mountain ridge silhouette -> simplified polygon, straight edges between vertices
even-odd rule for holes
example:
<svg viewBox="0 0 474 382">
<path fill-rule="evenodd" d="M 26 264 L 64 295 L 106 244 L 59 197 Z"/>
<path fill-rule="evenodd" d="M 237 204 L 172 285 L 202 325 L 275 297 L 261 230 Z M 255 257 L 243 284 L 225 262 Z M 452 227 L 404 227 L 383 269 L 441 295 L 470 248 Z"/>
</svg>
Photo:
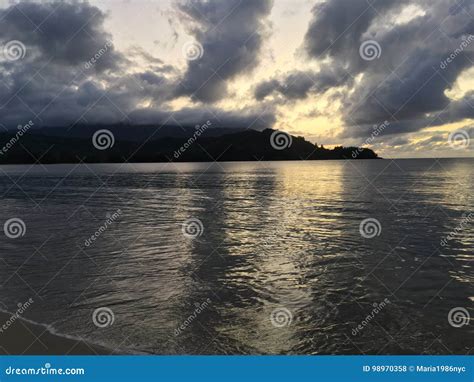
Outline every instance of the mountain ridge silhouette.
<svg viewBox="0 0 474 382">
<path fill-rule="evenodd" d="M 168 129 L 171 133 L 164 133 L 152 128 L 138 131 L 134 139 L 123 138 L 123 134 L 115 126 L 100 125 L 90 129 L 82 138 L 66 131 L 62 134 L 60 129 L 54 130 L 43 128 L 30 130 L 19 137 L 12 131 L 0 133 L 0 164 L 29 164 L 38 163 L 45 164 L 78 163 L 171 162 L 250 161 L 360 159 L 381 159 L 369 148 L 345 147 L 340 146 L 330 150 L 307 141 L 302 137 L 293 136 L 270 128 L 261 131 L 247 129 L 203 128 L 203 124 L 195 127 L 184 127 L 173 135 L 173 129 Z M 103 150 L 94 145 L 94 134 L 103 130 L 110 132 L 110 141 Z M 142 134 L 145 130 L 150 134 Z M 133 134 L 133 129 L 127 133 Z"/>
</svg>

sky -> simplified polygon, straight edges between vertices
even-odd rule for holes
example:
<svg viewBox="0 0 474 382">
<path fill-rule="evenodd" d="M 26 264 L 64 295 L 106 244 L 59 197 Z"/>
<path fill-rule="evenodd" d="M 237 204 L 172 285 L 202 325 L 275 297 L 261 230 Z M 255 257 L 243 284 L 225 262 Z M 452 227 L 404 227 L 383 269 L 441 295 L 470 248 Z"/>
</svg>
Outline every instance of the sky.
<svg viewBox="0 0 474 382">
<path fill-rule="evenodd" d="M 77 123 L 177 124 L 192 125 L 211 120 L 214 126 L 279 129 L 329 147 L 337 145 L 371 147 L 382 157 L 474 157 L 474 47 L 474 0 L 179 0 L 117 0 L 58 2 L 28 2 L 0 0 L 0 123 L 7 129 L 32 120 L 39 126 L 67 126 Z"/>
</svg>

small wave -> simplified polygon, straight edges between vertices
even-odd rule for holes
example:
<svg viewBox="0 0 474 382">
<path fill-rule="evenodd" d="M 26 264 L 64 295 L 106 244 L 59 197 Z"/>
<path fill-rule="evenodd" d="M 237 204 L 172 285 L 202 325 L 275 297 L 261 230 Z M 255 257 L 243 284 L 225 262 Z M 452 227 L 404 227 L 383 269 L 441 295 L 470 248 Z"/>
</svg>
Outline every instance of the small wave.
<svg viewBox="0 0 474 382">
<path fill-rule="evenodd" d="M 65 339 L 74 341 L 78 341 L 83 342 L 92 346 L 100 347 L 110 351 L 111 353 L 124 354 L 147 354 L 133 349 L 123 348 L 115 348 L 108 344 L 98 341 L 93 341 L 79 336 L 75 336 L 59 332 L 57 330 L 53 325 L 39 322 L 24 317 L 20 317 L 16 315 L 17 314 L 4 309 L 0 309 L 0 313 L 3 313 L 12 317 L 15 316 L 17 321 L 19 320 L 32 325 L 41 327 L 46 329 L 51 335 Z"/>
</svg>

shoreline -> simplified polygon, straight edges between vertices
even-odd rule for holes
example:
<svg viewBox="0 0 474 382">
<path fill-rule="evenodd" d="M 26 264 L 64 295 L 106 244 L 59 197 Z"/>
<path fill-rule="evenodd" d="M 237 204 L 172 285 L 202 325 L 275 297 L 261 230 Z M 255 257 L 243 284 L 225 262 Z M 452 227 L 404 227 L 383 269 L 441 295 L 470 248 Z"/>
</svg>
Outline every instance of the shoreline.
<svg viewBox="0 0 474 382">
<path fill-rule="evenodd" d="M 285 160 L 242 160 L 210 161 L 187 161 L 165 162 L 161 161 L 153 162 L 92 162 L 61 162 L 39 163 L 35 164 L 30 162 L 8 163 L 0 163 L 0 166 L 24 166 L 28 165 L 43 166 L 57 166 L 72 165 L 76 164 L 81 165 L 114 165 L 131 164 L 136 165 L 159 164 L 172 164 L 176 165 L 185 164 L 191 164 L 236 163 L 257 163 L 288 162 L 292 163 L 305 162 L 336 162 L 344 161 L 359 162 L 372 161 L 415 160 L 472 160 L 474 157 L 464 156 L 460 157 L 411 157 L 391 158 L 383 157 L 360 159 L 345 158 L 343 159 L 292 159 Z"/>
<path fill-rule="evenodd" d="M 253 159 L 245 160 L 240 159 L 236 160 L 196 161 L 153 161 L 149 162 L 145 161 L 136 161 L 138 162 L 131 161 L 125 162 L 121 161 L 113 162 L 100 162 L 92 161 L 90 162 L 86 161 L 80 162 L 76 161 L 64 162 L 40 162 L 36 163 L 32 162 L 4 163 L 0 162 L 0 166 L 10 166 L 33 165 L 40 165 L 44 166 L 51 165 L 69 165 L 78 164 L 80 165 L 85 164 L 89 165 L 132 164 L 194 164 L 225 163 L 256 163 L 287 162 L 313 162 L 336 161 L 351 161 L 355 162 L 360 161 L 374 161 L 392 159 L 390 158 L 378 157 L 376 158 L 362 158 L 358 159 L 350 158 L 335 158 L 301 159 L 285 159 L 263 160 L 257 160 Z M 472 157 L 453 157 L 451 158 L 399 158 L 402 159 L 472 159 Z"/>
<path fill-rule="evenodd" d="M 47 326 L 24 319 L 20 317 L 16 319 L 10 326 L 0 332 L 0 355 L 110 355 L 117 354 L 115 351 L 99 345 L 90 343 L 82 339 L 62 336 L 52 332 Z M 0 311 L 0 324 L 3 325 L 12 318 L 13 314 Z"/>
</svg>

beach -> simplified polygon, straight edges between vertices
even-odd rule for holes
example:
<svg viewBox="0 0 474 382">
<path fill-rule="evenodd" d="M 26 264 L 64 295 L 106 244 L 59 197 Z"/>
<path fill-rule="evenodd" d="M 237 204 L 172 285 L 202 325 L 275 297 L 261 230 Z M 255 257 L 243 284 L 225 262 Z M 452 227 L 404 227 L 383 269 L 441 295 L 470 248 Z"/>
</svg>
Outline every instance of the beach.
<svg viewBox="0 0 474 382">
<path fill-rule="evenodd" d="M 114 352 L 102 347 L 77 339 L 68 338 L 53 334 L 44 326 L 32 323 L 19 318 L 11 321 L 12 315 L 8 313 L 0 312 L 0 324 L 3 325 L 8 322 L 13 322 L 8 327 L 0 332 L 0 355 L 19 355 L 23 354 L 34 355 L 101 355 L 114 354 Z"/>
</svg>

